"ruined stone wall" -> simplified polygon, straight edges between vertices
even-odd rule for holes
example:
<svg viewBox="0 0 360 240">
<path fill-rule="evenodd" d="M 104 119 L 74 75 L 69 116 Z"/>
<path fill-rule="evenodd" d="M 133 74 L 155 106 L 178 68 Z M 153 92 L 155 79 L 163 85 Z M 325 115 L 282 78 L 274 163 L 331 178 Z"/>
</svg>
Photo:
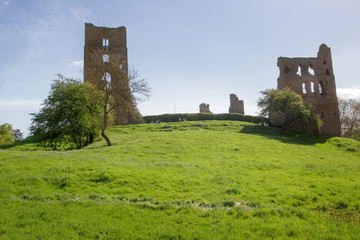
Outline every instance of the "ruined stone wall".
<svg viewBox="0 0 360 240">
<path fill-rule="evenodd" d="M 280 71 L 280 75 L 278 79 L 278 89 L 282 89 L 288 87 L 304 97 L 306 101 L 312 104 L 318 114 L 321 118 L 324 124 L 319 133 L 334 136 L 340 136 L 341 134 L 338 105 L 338 101 L 336 93 L 335 78 L 333 72 L 331 53 L 330 48 L 323 44 L 320 47 L 316 58 L 291 58 L 279 57 L 277 64 Z"/>
<path fill-rule="evenodd" d="M 229 113 L 237 113 L 244 114 L 244 102 L 243 100 L 239 100 L 237 96 L 234 94 L 230 94 L 230 102 Z"/>
<path fill-rule="evenodd" d="M 203 103 L 199 105 L 199 109 L 200 113 L 212 113 L 210 110 L 210 105 L 208 104 Z"/>
<path fill-rule="evenodd" d="M 91 81 L 89 82 L 99 81 L 104 77 L 111 79 L 113 89 L 120 85 L 122 89 L 116 89 L 114 97 L 120 99 L 121 97 L 123 102 L 127 102 L 118 106 L 114 109 L 115 113 L 115 124 L 125 124 L 134 121 L 134 113 L 137 111 L 132 100 L 127 76 L 128 70 L 127 45 L 126 40 L 126 28 L 124 27 L 113 28 L 101 27 L 97 27 L 89 23 L 85 23 L 85 35 L 84 58 L 84 81 Z M 91 70 L 95 63 L 94 56 L 99 52 L 103 53 L 101 62 L 105 65 L 112 61 L 112 57 L 116 57 L 118 61 L 122 63 L 118 66 L 126 75 L 125 84 L 117 84 L 113 81 L 121 81 L 115 77 L 115 73 L 111 72 L 111 68 L 108 72 L 101 73 L 99 77 L 95 77 Z M 127 99 L 123 99 L 125 95 Z M 124 94 L 125 91 L 128 94 Z"/>
</svg>

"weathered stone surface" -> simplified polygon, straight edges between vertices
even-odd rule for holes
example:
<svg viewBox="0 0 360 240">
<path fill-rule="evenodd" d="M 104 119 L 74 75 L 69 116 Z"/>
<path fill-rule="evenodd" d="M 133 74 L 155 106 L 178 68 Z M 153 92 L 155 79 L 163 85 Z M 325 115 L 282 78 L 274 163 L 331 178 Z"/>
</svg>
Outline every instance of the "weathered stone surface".
<svg viewBox="0 0 360 240">
<path fill-rule="evenodd" d="M 333 72 L 331 53 L 330 48 L 323 44 L 320 47 L 316 58 L 291 58 L 279 57 L 277 64 L 280 70 L 280 75 L 277 81 L 278 85 L 278 89 L 282 89 L 288 87 L 297 93 L 303 96 L 303 98 L 313 106 L 321 118 L 324 124 L 319 133 L 334 136 L 340 136 L 341 134 L 338 105 L 338 101 L 336 92 L 335 79 Z"/>
<path fill-rule="evenodd" d="M 210 105 L 208 104 L 203 103 L 199 105 L 200 114 L 201 113 L 212 113 L 210 110 Z"/>
<path fill-rule="evenodd" d="M 112 61 L 111 57 L 116 57 L 120 63 L 119 68 L 127 74 L 128 59 L 127 56 L 126 29 L 124 26 L 116 28 L 97 27 L 89 23 L 85 23 L 85 35 L 84 58 L 84 81 L 92 82 L 102 80 L 103 76 L 109 77 L 111 80 L 115 95 L 114 98 L 120 99 L 124 104 L 119 105 L 114 109 L 115 113 L 115 125 L 124 124 L 136 121 L 137 116 L 135 116 L 138 112 L 133 102 L 130 92 L 129 83 L 127 78 L 125 83 L 118 81 L 123 81 L 123 79 L 117 79 L 111 71 L 104 73 L 99 73 L 102 75 L 98 78 L 94 77 L 92 70 L 95 53 L 104 52 L 102 62 L 105 65 Z M 121 89 L 114 89 L 116 88 L 120 88 L 121 85 Z"/>
<path fill-rule="evenodd" d="M 229 113 L 237 113 L 244 114 L 244 102 L 243 100 L 239 100 L 237 96 L 234 94 L 230 94 L 230 102 Z"/>
</svg>

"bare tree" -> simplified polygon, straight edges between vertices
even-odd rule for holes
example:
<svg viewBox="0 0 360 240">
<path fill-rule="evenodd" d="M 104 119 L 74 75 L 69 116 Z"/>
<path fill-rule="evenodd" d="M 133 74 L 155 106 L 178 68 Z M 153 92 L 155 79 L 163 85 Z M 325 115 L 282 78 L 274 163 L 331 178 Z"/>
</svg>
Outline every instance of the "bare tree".
<svg viewBox="0 0 360 240">
<path fill-rule="evenodd" d="M 132 95 L 134 104 L 136 105 L 140 102 L 147 100 L 148 100 L 151 95 L 151 88 L 145 78 L 142 78 L 141 74 L 133 67 L 132 66 L 129 70 L 129 75 L 128 73 L 129 81 L 129 85 Z"/>
<path fill-rule="evenodd" d="M 129 72 L 125 60 L 118 55 L 106 50 L 95 50 L 92 56 L 91 63 L 88 70 L 86 71 L 85 80 L 95 85 L 97 89 L 101 90 L 103 94 L 101 99 L 103 108 L 103 126 L 101 135 L 106 141 L 108 146 L 113 145 L 105 132 L 114 117 L 115 124 L 123 124 L 134 123 L 138 117 L 138 111 L 136 107 L 137 102 L 149 99 L 151 90 L 146 80 L 132 67 Z"/>
<path fill-rule="evenodd" d="M 340 99 L 339 102 L 339 110 L 341 127 L 341 131 L 342 137 L 348 138 L 353 136 L 356 132 L 360 130 L 360 100 L 352 99 Z"/>
</svg>

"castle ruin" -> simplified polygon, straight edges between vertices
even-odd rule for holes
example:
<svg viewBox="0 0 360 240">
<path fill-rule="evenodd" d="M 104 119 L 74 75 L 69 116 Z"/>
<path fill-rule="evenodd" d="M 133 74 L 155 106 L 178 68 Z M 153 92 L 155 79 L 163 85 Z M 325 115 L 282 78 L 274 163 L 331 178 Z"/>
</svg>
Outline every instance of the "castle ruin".
<svg viewBox="0 0 360 240">
<path fill-rule="evenodd" d="M 208 104 L 203 103 L 199 105 L 199 112 L 202 113 L 212 113 L 210 110 L 210 105 Z"/>
<path fill-rule="evenodd" d="M 313 106 L 316 112 L 320 117 L 324 124 L 319 133 L 331 136 L 341 136 L 341 130 L 339 117 L 338 102 L 336 91 L 335 80 L 332 63 L 331 52 L 330 48 L 323 44 L 320 47 L 316 58 L 312 57 L 308 58 L 293 58 L 279 57 L 277 64 L 281 73 L 277 81 L 278 85 L 277 88 L 282 89 L 288 87 L 300 95 L 309 103 Z"/>
<path fill-rule="evenodd" d="M 135 122 L 137 111 L 132 98 L 129 86 L 128 71 L 127 45 L 126 40 L 126 29 L 124 26 L 116 28 L 97 27 L 89 23 L 85 23 L 85 35 L 84 58 L 84 80 L 95 84 L 100 81 L 106 81 L 111 83 L 111 89 L 114 99 L 117 103 L 114 110 L 115 114 L 114 124 L 125 124 Z M 115 68 L 113 67 L 115 62 L 117 64 Z"/>
<path fill-rule="evenodd" d="M 230 102 L 229 113 L 237 113 L 244 114 L 244 102 L 243 100 L 239 100 L 237 96 L 234 94 L 230 94 Z"/>
</svg>

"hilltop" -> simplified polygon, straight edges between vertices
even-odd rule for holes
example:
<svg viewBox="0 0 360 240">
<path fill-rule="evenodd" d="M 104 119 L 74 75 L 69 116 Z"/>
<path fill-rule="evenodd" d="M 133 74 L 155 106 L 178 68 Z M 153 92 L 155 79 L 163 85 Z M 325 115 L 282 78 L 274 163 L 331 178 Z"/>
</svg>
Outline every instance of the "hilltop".
<svg viewBox="0 0 360 240">
<path fill-rule="evenodd" d="M 132 125 L 115 127 L 108 133 L 115 146 L 107 147 L 102 139 L 81 150 L 65 151 L 45 151 L 29 141 L 0 150 L 0 238 L 5 239 L 21 238 L 38 239 L 69 239 L 73 238 L 94 239 L 270 239 L 274 238 L 313 239 L 356 239 L 360 234 L 360 143 L 354 140 L 293 132 L 288 135 L 280 135 L 280 129 L 237 121 L 196 121 L 188 122 Z"/>
</svg>

